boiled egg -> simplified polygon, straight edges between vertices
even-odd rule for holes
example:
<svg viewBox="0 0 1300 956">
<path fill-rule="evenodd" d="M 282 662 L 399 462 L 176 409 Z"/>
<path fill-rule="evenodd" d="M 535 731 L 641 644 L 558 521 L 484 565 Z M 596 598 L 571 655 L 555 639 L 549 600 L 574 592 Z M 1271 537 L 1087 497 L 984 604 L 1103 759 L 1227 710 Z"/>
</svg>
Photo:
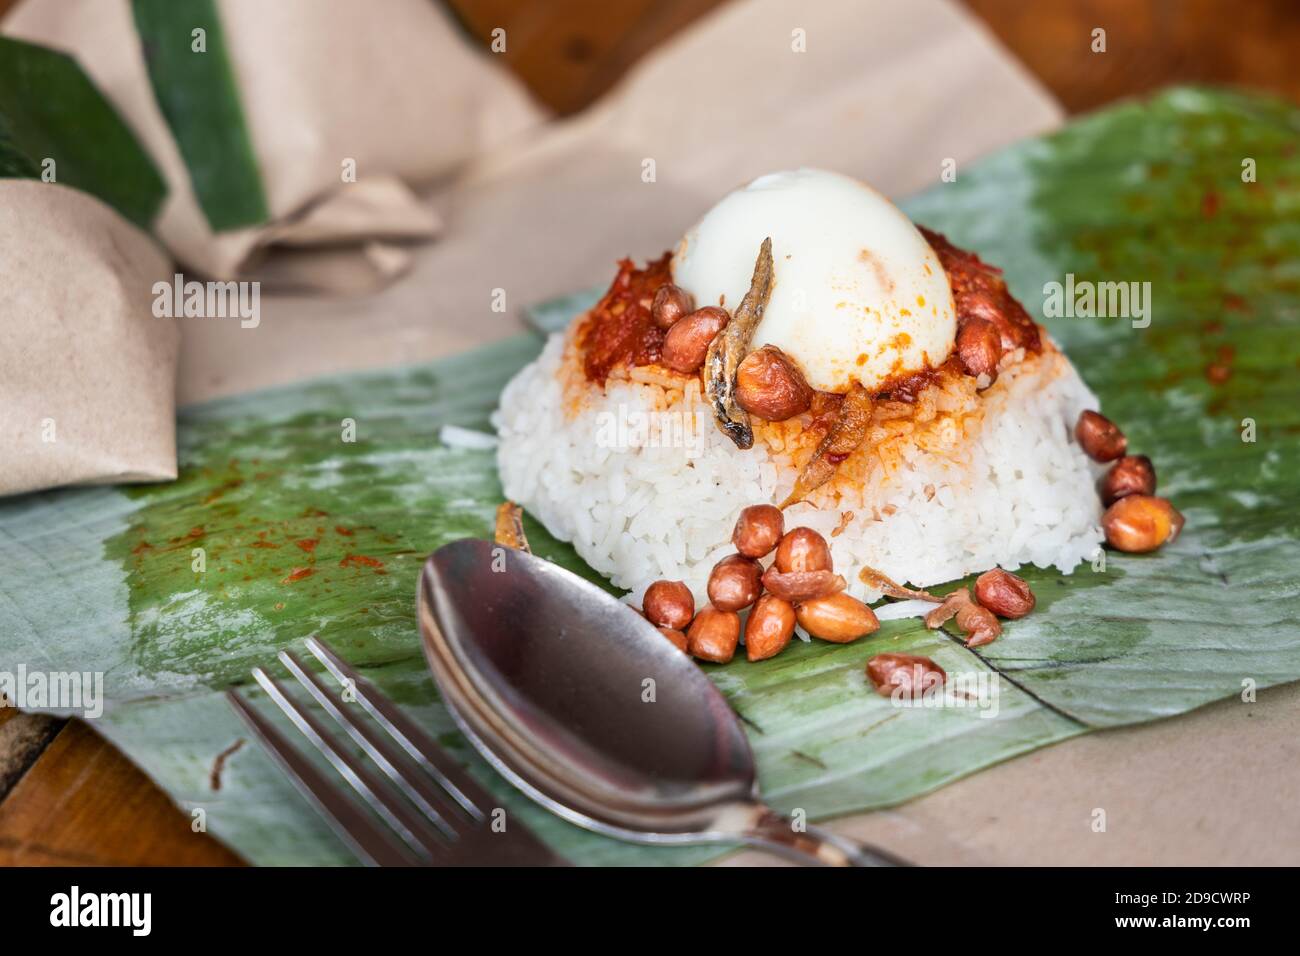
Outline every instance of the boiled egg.
<svg viewBox="0 0 1300 956">
<path fill-rule="evenodd" d="M 934 251 L 906 215 L 881 194 L 853 178 L 824 170 L 804 168 L 762 176 L 723 198 L 681 239 L 672 259 L 673 282 L 694 296 L 697 305 L 719 304 L 734 311 L 749 288 L 759 247 L 766 236 L 772 239 L 774 282 L 768 307 L 751 340 L 751 348 L 774 345 L 796 361 L 814 390 L 844 393 L 856 382 L 876 394 L 909 375 L 942 365 L 954 347 L 956 317 L 948 279 Z"/>
</svg>

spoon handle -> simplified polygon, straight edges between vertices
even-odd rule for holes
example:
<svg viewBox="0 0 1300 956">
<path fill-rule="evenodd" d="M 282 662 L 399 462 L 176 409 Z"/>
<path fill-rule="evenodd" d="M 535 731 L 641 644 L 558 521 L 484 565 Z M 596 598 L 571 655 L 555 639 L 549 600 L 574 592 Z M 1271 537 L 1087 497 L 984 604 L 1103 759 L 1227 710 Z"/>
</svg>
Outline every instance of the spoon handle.
<svg viewBox="0 0 1300 956">
<path fill-rule="evenodd" d="M 910 866 L 907 862 L 886 852 L 812 825 L 797 825 L 795 821 L 761 805 L 756 805 L 754 815 L 740 836 L 749 845 L 771 850 L 801 863 L 812 865 L 864 867 L 883 866 Z"/>
</svg>

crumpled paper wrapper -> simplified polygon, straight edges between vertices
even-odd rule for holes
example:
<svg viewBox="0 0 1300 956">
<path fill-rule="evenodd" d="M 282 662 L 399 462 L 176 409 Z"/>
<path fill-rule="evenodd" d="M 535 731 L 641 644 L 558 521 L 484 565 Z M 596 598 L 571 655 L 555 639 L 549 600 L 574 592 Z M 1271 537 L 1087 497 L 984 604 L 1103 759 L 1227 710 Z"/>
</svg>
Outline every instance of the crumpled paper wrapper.
<svg viewBox="0 0 1300 956">
<path fill-rule="evenodd" d="M 354 294 L 386 285 L 410 266 L 410 240 L 428 239 L 440 228 L 437 216 L 410 186 L 446 177 L 478 153 L 513 138 L 545 118 L 509 74 L 467 44 L 436 3 L 425 0 L 219 0 L 218 6 L 272 220 L 262 227 L 213 234 L 197 202 L 182 157 L 154 98 L 128 0 L 26 0 L 4 21 L 4 33 L 73 54 L 151 154 L 170 188 L 154 230 L 190 280 L 256 278 L 268 286 Z M 0 495 L 70 484 L 175 479 L 174 394 L 179 335 L 176 321 L 153 316 L 153 283 L 172 280 L 175 271 L 164 250 L 95 198 L 55 184 L 0 180 Z M 238 319 L 183 319 L 188 334 L 211 324 L 230 325 L 255 348 L 261 340 Z M 342 183 L 343 159 L 356 160 L 357 182 Z"/>
<path fill-rule="evenodd" d="M 4 33 L 71 53 L 123 116 L 158 165 L 171 191 L 155 226 L 159 237 L 185 268 L 215 278 L 250 278 L 315 290 L 358 292 L 384 285 L 409 265 L 408 241 L 431 238 L 441 227 L 437 216 L 410 188 L 448 174 L 472 157 L 514 137 L 545 119 L 517 81 L 484 52 L 473 50 L 437 3 L 426 0 L 218 0 L 217 6 L 272 220 L 264 226 L 212 233 L 198 204 L 183 159 L 155 100 L 127 0 L 25 0 L 4 22 Z M 342 183 L 341 164 L 346 157 L 356 160 L 357 182 Z M 274 262 L 276 252 L 291 247 L 284 267 Z"/>
<path fill-rule="evenodd" d="M 155 242 L 99 200 L 69 187 L 29 180 L 0 180 L 0 496 L 64 484 L 168 480 L 177 477 L 173 398 L 179 331 L 174 320 L 153 315 L 153 283 L 172 280 L 169 258 Z"/>
</svg>

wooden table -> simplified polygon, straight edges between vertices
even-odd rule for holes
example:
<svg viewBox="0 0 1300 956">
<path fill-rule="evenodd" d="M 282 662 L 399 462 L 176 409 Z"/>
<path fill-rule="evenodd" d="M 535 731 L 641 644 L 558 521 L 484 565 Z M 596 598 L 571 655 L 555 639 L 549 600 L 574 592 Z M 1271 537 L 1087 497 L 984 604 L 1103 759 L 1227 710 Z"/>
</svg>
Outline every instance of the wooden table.
<svg viewBox="0 0 1300 956">
<path fill-rule="evenodd" d="M 1294 59 L 1300 47 L 1300 5 L 1293 0 L 1069 0 L 1029 3 L 1018 0 L 965 0 L 967 4 L 1072 113 L 1173 83 L 1194 82 L 1235 84 L 1270 90 L 1300 102 L 1300 74 Z M 0 709 L 0 865 L 88 864 L 93 865 L 237 865 L 241 861 L 215 839 L 191 831 L 190 822 L 152 782 L 85 724 Z M 505 27 L 509 38 L 505 60 L 541 100 L 562 114 L 578 111 L 610 87 L 640 56 L 720 3 L 716 0 L 558 0 L 542 4 L 521 0 L 451 0 L 465 28 L 486 43 L 494 27 Z M 1092 30 L 1106 29 L 1106 53 L 1091 52 Z M 0 15 L 15 1 L 0 0 Z"/>
</svg>

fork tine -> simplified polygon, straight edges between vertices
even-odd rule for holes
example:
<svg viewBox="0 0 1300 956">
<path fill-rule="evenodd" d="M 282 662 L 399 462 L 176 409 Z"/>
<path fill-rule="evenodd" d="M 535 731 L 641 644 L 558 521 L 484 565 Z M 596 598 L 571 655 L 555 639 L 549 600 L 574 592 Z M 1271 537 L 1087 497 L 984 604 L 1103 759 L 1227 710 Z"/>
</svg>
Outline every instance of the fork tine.
<svg viewBox="0 0 1300 956">
<path fill-rule="evenodd" d="M 421 857 L 434 860 L 445 853 L 445 846 L 423 820 L 400 795 L 376 776 L 352 755 L 346 752 L 311 713 L 290 697 L 270 675 L 259 667 L 253 669 L 252 674 L 271 699 L 384 821 Z"/>
<path fill-rule="evenodd" d="M 313 635 L 305 642 L 311 653 L 327 667 L 337 680 L 354 687 L 357 698 L 371 715 L 398 743 L 411 757 L 424 766 L 475 820 L 485 819 L 487 810 L 496 806 L 498 802 L 420 728 L 364 678 L 359 675 L 319 638 Z"/>
<path fill-rule="evenodd" d="M 396 843 L 334 785 L 309 761 L 268 721 L 235 690 L 229 690 L 226 695 L 231 705 L 281 766 L 300 791 L 316 806 L 334 830 L 365 863 L 375 866 L 412 866 L 417 862 L 405 849 Z"/>
<path fill-rule="evenodd" d="M 427 776 L 416 768 L 388 742 L 380 737 L 357 717 L 355 710 L 346 706 L 340 698 L 323 684 L 318 676 L 305 668 L 299 659 L 289 651 L 283 649 L 278 656 L 281 662 L 331 716 L 423 813 L 450 839 L 457 839 L 459 835 L 454 820 L 463 822 L 464 815 L 451 805 L 445 793 L 440 793 Z"/>
</svg>

